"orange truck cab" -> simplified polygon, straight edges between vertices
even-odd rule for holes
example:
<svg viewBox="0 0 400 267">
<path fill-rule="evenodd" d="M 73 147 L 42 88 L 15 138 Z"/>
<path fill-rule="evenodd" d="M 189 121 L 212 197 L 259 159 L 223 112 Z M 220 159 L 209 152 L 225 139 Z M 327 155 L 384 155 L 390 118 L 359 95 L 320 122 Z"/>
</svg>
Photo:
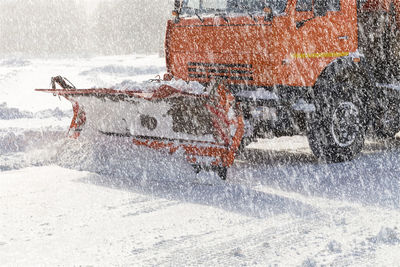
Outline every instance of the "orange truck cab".
<svg viewBox="0 0 400 267">
<path fill-rule="evenodd" d="M 207 84 L 214 80 L 222 81 L 227 84 L 241 106 L 246 122 L 246 137 L 243 141 L 244 145 L 257 137 L 307 134 L 312 151 L 316 156 L 327 161 L 341 161 L 351 159 L 361 151 L 368 128 L 374 136 L 385 137 L 393 136 L 400 130 L 399 89 L 396 85 L 399 64 L 398 33 L 400 1 L 388 0 L 196 0 L 175 0 L 174 19 L 168 22 L 166 38 L 166 57 L 168 73 L 175 78 Z"/>
</svg>

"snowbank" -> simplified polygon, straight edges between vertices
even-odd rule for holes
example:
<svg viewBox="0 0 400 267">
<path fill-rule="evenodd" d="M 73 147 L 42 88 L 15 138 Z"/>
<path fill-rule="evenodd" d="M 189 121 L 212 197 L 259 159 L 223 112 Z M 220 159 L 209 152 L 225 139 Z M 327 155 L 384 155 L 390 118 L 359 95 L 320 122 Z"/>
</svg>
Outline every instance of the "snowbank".
<svg viewBox="0 0 400 267">
<path fill-rule="evenodd" d="M 15 108 L 9 108 L 7 105 L 7 103 L 4 103 L 0 104 L 0 120 L 10 120 L 24 118 L 33 118 L 33 113 L 24 111 L 20 111 L 19 109 Z"/>
<path fill-rule="evenodd" d="M 30 130 L 26 130 L 22 132 L 6 132 L 0 131 L 0 153 L 4 155 L 4 154 L 14 152 L 22 152 L 43 147 L 48 145 L 62 138 L 65 138 L 66 134 L 63 129 L 58 131 L 51 129 L 44 130 L 40 131 Z"/>
<path fill-rule="evenodd" d="M 48 164 L 51 160 L 48 155 L 48 152 L 54 149 L 53 144 L 59 140 L 65 138 L 69 123 L 72 116 L 72 111 L 63 111 L 58 108 L 52 109 L 48 109 L 36 112 L 21 111 L 20 109 L 8 107 L 7 102 L 0 104 L 0 171 L 12 170 L 32 166 L 36 166 L 46 163 Z"/>
<path fill-rule="evenodd" d="M 61 130 L 57 131 L 52 129 L 41 131 L 27 130 L 20 132 L 4 132 L 0 131 L 0 172 L 20 169 L 35 166 L 39 166 L 48 165 L 54 163 L 54 158 L 58 151 L 56 143 L 65 138 L 65 130 Z"/>
<path fill-rule="evenodd" d="M 382 227 L 379 233 L 375 236 L 369 239 L 372 242 L 378 244 L 382 244 L 393 245 L 400 244 L 400 240 L 398 234 L 397 229 L 395 229 L 387 227 Z"/>
<path fill-rule="evenodd" d="M 21 109 L 8 107 L 7 102 L 6 104 L 5 102 L 0 104 L 0 120 L 12 120 L 26 118 L 42 118 L 40 119 L 47 118 L 57 118 L 59 119 L 64 117 L 68 117 L 71 115 L 71 111 L 63 111 L 57 107 L 57 108 L 53 109 L 49 109 L 43 110 L 36 112 L 21 111 Z"/>
<path fill-rule="evenodd" d="M 338 242 L 335 240 L 333 240 L 329 242 L 327 246 L 328 250 L 333 253 L 341 253 L 342 251 L 342 245 Z"/>
<path fill-rule="evenodd" d="M 0 66 L 5 67 L 22 67 L 30 65 L 31 63 L 30 61 L 25 59 L 19 58 L 12 58 L 8 59 L 5 60 L 1 61 L 0 62 Z"/>
</svg>

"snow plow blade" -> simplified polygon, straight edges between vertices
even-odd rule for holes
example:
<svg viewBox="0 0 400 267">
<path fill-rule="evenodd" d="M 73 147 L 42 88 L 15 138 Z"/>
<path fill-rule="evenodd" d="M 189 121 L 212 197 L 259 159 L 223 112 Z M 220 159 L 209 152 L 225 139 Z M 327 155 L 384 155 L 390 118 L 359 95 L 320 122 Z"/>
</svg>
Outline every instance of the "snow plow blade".
<svg viewBox="0 0 400 267">
<path fill-rule="evenodd" d="M 233 96 L 224 84 L 215 82 L 200 92 L 195 90 L 190 90 L 190 85 L 182 81 L 166 81 L 158 80 L 147 83 L 141 91 L 138 87 L 110 88 L 77 89 L 66 79 L 59 76 L 52 78 L 52 89 L 36 89 L 36 91 L 51 93 L 56 96 L 62 96 L 71 102 L 73 107 L 73 116 L 68 135 L 73 138 L 78 138 L 84 128 L 88 127 L 106 135 L 112 135 L 132 138 L 133 144 L 159 150 L 166 150 L 172 154 L 181 150 L 190 164 L 199 172 L 202 168 L 216 171 L 222 179 L 226 179 L 227 170 L 233 163 L 244 133 L 244 123 L 241 111 Z M 62 89 L 56 88 L 57 83 Z"/>
</svg>

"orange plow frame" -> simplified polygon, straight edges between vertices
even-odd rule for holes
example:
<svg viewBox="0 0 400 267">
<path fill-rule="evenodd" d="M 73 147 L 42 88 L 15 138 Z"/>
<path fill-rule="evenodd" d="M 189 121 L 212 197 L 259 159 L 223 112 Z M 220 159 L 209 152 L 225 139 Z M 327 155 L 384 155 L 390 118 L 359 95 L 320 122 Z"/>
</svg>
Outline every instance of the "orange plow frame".
<svg viewBox="0 0 400 267">
<path fill-rule="evenodd" d="M 91 97 L 112 96 L 141 98 L 150 101 L 172 97 L 177 94 L 182 96 L 208 98 L 205 107 L 212 115 L 212 124 L 216 130 L 219 141 L 214 142 L 190 140 L 180 140 L 138 136 L 130 135 L 134 144 L 138 146 L 142 146 L 157 150 L 167 150 L 171 155 L 179 150 L 183 151 L 187 161 L 194 166 L 198 166 L 217 170 L 222 179 L 226 179 L 226 169 L 232 166 L 234 162 L 236 154 L 241 144 L 244 133 L 244 120 L 239 106 L 234 97 L 226 86 L 222 82 L 218 85 L 213 95 L 196 95 L 181 91 L 168 85 L 160 85 L 158 89 L 151 93 L 136 91 L 122 91 L 111 89 L 76 89 L 75 87 L 67 86 L 61 77 L 55 77 L 53 83 L 53 89 L 37 89 L 35 91 L 51 93 L 56 96 L 62 96 L 71 102 L 73 107 L 73 118 L 69 130 L 68 136 L 77 139 L 80 135 L 87 118 L 84 110 L 74 98 L 74 96 L 87 96 Z M 200 158 L 207 158 L 209 163 L 203 164 Z M 55 89 L 55 83 L 60 85 L 62 89 Z M 234 116 L 228 115 L 233 108 Z M 232 129 L 236 130 L 232 134 Z"/>
</svg>

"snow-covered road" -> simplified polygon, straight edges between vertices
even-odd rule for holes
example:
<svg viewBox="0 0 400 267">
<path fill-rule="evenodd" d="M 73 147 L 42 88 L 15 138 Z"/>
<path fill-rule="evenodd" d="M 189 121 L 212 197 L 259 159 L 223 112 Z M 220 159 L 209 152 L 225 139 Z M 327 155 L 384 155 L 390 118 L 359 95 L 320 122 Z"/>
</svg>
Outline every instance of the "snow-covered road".
<svg viewBox="0 0 400 267">
<path fill-rule="evenodd" d="M 221 182 L 215 174 L 203 172 L 196 176 L 186 162 L 179 156 L 169 157 L 164 154 L 135 147 L 128 139 L 99 136 L 84 136 L 78 140 L 67 140 L 65 134 L 69 124 L 70 104 L 48 95 L 31 92 L 35 87 L 48 87 L 49 77 L 61 74 L 67 77 L 79 87 L 98 86 L 109 86 L 127 79 L 141 80 L 151 78 L 163 72 L 163 60 L 155 56 L 144 57 L 138 56 L 64 60 L 7 59 L 0 62 L 0 105 L 0 138 L 0 266 L 101 265 L 189 266 L 193 265 L 214 266 L 302 266 L 400 266 L 400 141 L 394 140 L 386 143 L 369 141 L 362 155 L 354 161 L 337 164 L 320 164 L 313 157 L 304 136 L 260 141 L 251 145 L 230 170 L 228 182 Z"/>
</svg>

